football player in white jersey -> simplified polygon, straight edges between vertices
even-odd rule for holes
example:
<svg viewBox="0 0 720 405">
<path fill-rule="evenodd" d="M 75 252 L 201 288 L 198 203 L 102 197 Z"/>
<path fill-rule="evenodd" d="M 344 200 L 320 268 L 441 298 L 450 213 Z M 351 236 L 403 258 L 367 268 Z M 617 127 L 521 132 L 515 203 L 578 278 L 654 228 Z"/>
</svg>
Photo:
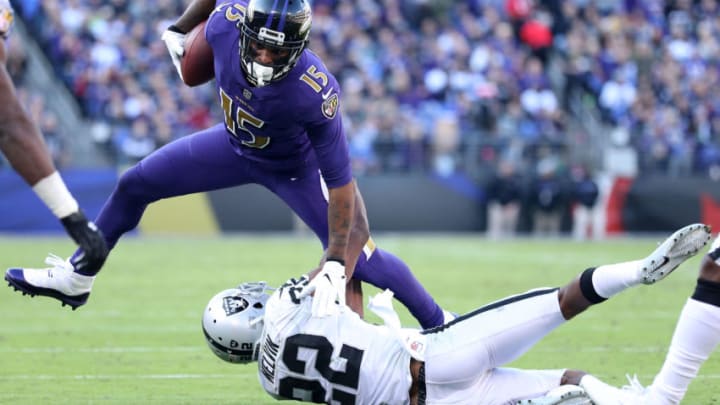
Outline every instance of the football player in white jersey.
<svg viewBox="0 0 720 405">
<path fill-rule="evenodd" d="M 8 36 L 13 23 L 14 13 L 8 0 L 0 0 L 0 150 L 17 173 L 31 186 L 34 191 L 60 221 L 72 239 L 77 243 L 84 253 L 75 258 L 75 269 L 90 270 L 100 267 L 104 263 L 108 250 L 102 234 L 93 223 L 88 220 L 80 209 L 78 203 L 69 191 L 55 167 L 42 135 L 17 98 L 15 87 L 6 68 L 7 52 L 5 40 Z M 62 286 L 58 291 L 29 289 L 25 279 L 20 279 L 14 287 L 32 295 L 49 295 L 74 308 L 83 301 L 88 297 L 68 297 L 64 295 Z M 88 282 L 89 278 L 78 273 L 74 278 L 68 280 L 68 283 L 82 284 Z"/>
<path fill-rule="evenodd" d="M 385 321 L 385 325 L 370 325 L 343 305 L 336 305 L 334 311 L 324 310 L 321 317 L 306 290 L 314 283 L 306 276 L 289 281 L 270 295 L 264 283 L 249 283 L 219 293 L 210 300 L 203 316 L 203 328 L 209 347 L 221 359 L 235 363 L 258 361 L 258 375 L 263 388 L 274 398 L 337 404 L 555 404 L 640 404 L 644 394 L 616 389 L 579 370 L 522 370 L 502 366 L 520 357 L 547 334 L 594 304 L 600 303 L 626 289 L 639 284 L 652 284 L 662 279 L 705 246 L 711 236 L 709 226 L 693 223 L 675 232 L 644 259 L 589 268 L 563 287 L 538 289 L 497 301 L 462 316 L 442 326 L 427 330 L 403 329 L 391 305 L 392 293 L 387 291 L 371 299 L 369 307 Z M 703 270 L 694 298 L 711 305 L 718 305 L 720 294 L 720 265 Z"/>
</svg>

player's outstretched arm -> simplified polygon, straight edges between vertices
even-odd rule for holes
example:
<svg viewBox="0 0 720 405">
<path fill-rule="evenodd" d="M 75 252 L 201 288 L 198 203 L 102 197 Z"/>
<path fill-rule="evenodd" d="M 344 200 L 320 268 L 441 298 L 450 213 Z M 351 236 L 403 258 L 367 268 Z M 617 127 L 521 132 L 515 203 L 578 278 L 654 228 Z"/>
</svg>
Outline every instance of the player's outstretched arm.
<svg viewBox="0 0 720 405">
<path fill-rule="evenodd" d="M 191 2 L 183 13 L 172 26 L 176 28 L 176 32 L 187 33 L 203 21 L 206 20 L 213 11 L 215 7 L 215 0 L 195 0 Z"/>
<path fill-rule="evenodd" d="M 54 172 L 55 168 L 44 140 L 39 130 L 33 123 L 18 99 L 14 85 L 6 67 L 7 56 L 5 43 L 0 38 L 0 101 L 0 149 L 16 172 L 31 186 Z"/>
<path fill-rule="evenodd" d="M 4 100 L 0 105 L 0 149 L 16 172 L 29 184 L 37 195 L 61 222 L 68 234 L 83 251 L 75 260 L 76 269 L 94 272 L 100 269 L 108 253 L 108 248 L 100 230 L 86 218 L 75 199 L 69 191 L 56 169 L 39 128 L 34 124 L 18 99 L 14 85 L 6 67 L 7 58 L 5 42 L 0 39 L 0 100 Z M 4 37 L 10 25 L 3 22 L 8 14 L 12 20 L 11 8 L 0 0 L 0 37 Z"/>
<path fill-rule="evenodd" d="M 318 317 L 322 317 L 334 314 L 346 304 L 346 284 L 355 268 L 346 267 L 345 263 L 347 250 L 355 214 L 355 183 L 351 181 L 345 185 L 329 189 L 328 221 L 329 225 L 329 238 L 325 261 L 320 270 L 300 295 L 305 296 L 313 294 L 312 315 Z"/>
<path fill-rule="evenodd" d="M 368 219 L 364 201 L 356 183 L 355 185 L 355 204 L 354 208 L 355 214 L 346 252 L 346 257 L 345 264 L 347 269 L 352 269 L 352 274 L 354 274 L 354 270 L 361 252 L 368 243 L 370 236 Z M 363 294 L 360 280 L 350 277 L 348 280 L 346 288 L 346 305 L 362 317 L 364 316 Z"/>
<path fill-rule="evenodd" d="M 367 213 L 363 198 L 355 181 L 352 182 L 355 184 L 355 193 L 354 216 L 345 255 L 345 265 L 351 271 L 346 275 L 351 278 L 360 255 L 363 249 L 369 241 L 370 235 Z"/>
<path fill-rule="evenodd" d="M 5 156 L 13 168 L 29 185 L 33 185 L 54 172 L 55 168 L 43 138 L 39 130 L 33 123 L 17 97 L 16 90 L 6 66 L 7 60 L 7 49 L 4 39 L 8 36 L 11 29 L 14 16 L 13 11 L 7 0 L 0 0 L 0 140 L 0 150 Z"/>
<path fill-rule="evenodd" d="M 349 308 L 363 317 L 364 313 L 364 309 L 361 282 L 351 277 L 352 276 L 360 254 L 368 243 L 370 234 L 366 208 L 360 191 L 354 179 L 353 182 L 355 201 L 353 209 L 354 215 L 346 249 L 343 272 L 344 271 L 346 283 L 345 288 L 345 303 Z M 317 273 L 323 269 L 327 259 L 327 251 L 321 260 L 319 268 L 309 274 L 310 278 L 313 279 Z"/>
<path fill-rule="evenodd" d="M 328 213 L 329 235 L 326 267 L 328 262 L 335 262 L 340 263 L 344 268 L 347 250 L 355 214 L 355 191 L 356 187 L 354 182 L 351 181 L 345 185 L 329 189 L 329 200 Z M 352 275 L 354 268 L 350 268 L 345 271 L 348 278 Z"/>
<path fill-rule="evenodd" d="M 346 284 L 354 272 L 354 267 L 346 266 L 346 255 L 355 214 L 355 183 L 351 180 L 347 185 L 329 189 L 328 221 L 329 225 L 329 236 L 327 254 L 327 259 L 320 272 L 310 285 L 314 287 L 313 316 L 325 316 L 335 313 L 337 309 L 335 302 L 339 302 L 340 306 L 344 306 L 346 301 Z"/>
</svg>

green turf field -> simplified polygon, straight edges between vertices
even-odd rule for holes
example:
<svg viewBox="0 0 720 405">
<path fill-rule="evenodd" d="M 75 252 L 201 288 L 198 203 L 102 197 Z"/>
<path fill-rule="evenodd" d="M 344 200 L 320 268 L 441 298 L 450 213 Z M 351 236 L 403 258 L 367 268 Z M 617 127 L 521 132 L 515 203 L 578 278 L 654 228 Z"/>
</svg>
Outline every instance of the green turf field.
<svg viewBox="0 0 720 405">
<path fill-rule="evenodd" d="M 200 327 L 201 313 L 212 294 L 243 281 L 264 280 L 276 285 L 313 267 L 321 254 L 319 244 L 312 239 L 296 237 L 238 237 L 217 239 L 163 238 L 128 238 L 119 243 L 96 282 L 89 304 L 74 312 L 47 297 L 29 299 L 6 287 L 0 289 L 0 404 L 264 404 L 273 402 L 259 387 L 254 367 L 225 364 L 207 350 Z M 535 287 L 561 285 L 587 266 L 640 258 L 651 251 L 660 238 L 586 242 L 524 240 L 496 242 L 474 237 L 422 237 L 381 235 L 375 238 L 379 245 L 403 257 L 443 307 L 458 312 L 468 311 L 486 302 Z M 632 289 L 592 309 L 550 335 L 515 365 L 530 368 L 582 368 L 614 384 L 625 383 L 625 373 L 637 373 L 642 383 L 648 384 L 662 362 L 679 310 L 694 287 L 699 257 L 695 257 L 660 284 Z M 0 238 L 0 267 L 27 265 L 40 266 L 47 251 L 68 255 L 73 247 L 66 239 Z M 715 353 L 692 385 L 684 403 L 701 405 L 720 404 L 720 353 Z M 416 325 L 404 310 L 400 313 L 406 325 Z M 365 287 L 366 296 L 377 291 Z"/>
</svg>

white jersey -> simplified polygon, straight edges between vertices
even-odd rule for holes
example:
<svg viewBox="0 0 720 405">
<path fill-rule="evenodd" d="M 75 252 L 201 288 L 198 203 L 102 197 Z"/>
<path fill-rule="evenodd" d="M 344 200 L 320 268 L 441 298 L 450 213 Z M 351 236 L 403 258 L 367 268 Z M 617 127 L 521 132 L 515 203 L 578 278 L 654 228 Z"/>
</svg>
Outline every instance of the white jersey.
<svg viewBox="0 0 720 405">
<path fill-rule="evenodd" d="M 411 381 L 409 366 L 411 356 L 405 349 L 395 330 L 388 327 L 369 324 L 347 308 L 338 315 L 318 319 L 311 317 L 311 298 L 296 299 L 299 287 L 308 283 L 308 279 L 304 277 L 299 280 L 291 280 L 273 294 L 267 301 L 264 320 L 264 329 L 258 362 L 260 383 L 269 394 L 278 399 L 292 399 L 310 402 L 334 404 L 408 404 Z"/>
<path fill-rule="evenodd" d="M 8 0 L 0 0 L 0 37 L 6 37 L 9 33 L 13 23 L 14 19 L 14 13 L 11 5 Z"/>
</svg>

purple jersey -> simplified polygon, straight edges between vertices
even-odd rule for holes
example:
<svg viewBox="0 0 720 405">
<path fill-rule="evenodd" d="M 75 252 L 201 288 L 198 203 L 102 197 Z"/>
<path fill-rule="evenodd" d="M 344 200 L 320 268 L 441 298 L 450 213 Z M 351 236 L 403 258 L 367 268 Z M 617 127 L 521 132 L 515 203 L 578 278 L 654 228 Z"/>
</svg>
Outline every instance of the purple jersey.
<svg viewBox="0 0 720 405">
<path fill-rule="evenodd" d="M 240 31 L 236 24 L 243 19 L 246 0 L 235 0 L 217 6 L 206 24 L 206 37 L 213 48 L 217 88 L 225 120 L 211 127 L 177 139 L 159 148 L 123 173 L 115 189 L 103 207 L 95 222 L 104 235 L 111 250 L 122 235 L 136 227 L 148 205 L 163 199 L 257 183 L 285 202 L 292 210 L 317 236 L 326 250 L 329 242 L 328 188 L 349 184 L 351 177 L 347 144 L 338 110 L 339 98 L 338 84 L 315 54 L 306 50 L 301 55 L 299 61 L 283 80 L 256 89 L 247 83 L 240 66 L 239 43 Z M 426 329 L 443 323 L 443 312 L 414 277 L 405 262 L 369 242 L 359 255 L 353 277 L 382 289 L 391 288 Z M 73 256 L 84 254 L 81 248 Z"/>
<path fill-rule="evenodd" d="M 244 14 L 247 0 L 225 2 L 221 0 L 209 18 L 206 28 L 206 37 L 213 50 L 216 85 L 231 144 L 239 154 L 271 170 L 295 169 L 316 161 L 329 188 L 343 186 L 351 181 L 351 173 L 348 148 L 339 111 L 339 85 L 334 77 L 315 54 L 306 49 L 295 66 L 285 78 L 263 87 L 254 87 L 247 82 L 240 64 L 239 48 L 240 32 L 238 25 Z"/>
</svg>

